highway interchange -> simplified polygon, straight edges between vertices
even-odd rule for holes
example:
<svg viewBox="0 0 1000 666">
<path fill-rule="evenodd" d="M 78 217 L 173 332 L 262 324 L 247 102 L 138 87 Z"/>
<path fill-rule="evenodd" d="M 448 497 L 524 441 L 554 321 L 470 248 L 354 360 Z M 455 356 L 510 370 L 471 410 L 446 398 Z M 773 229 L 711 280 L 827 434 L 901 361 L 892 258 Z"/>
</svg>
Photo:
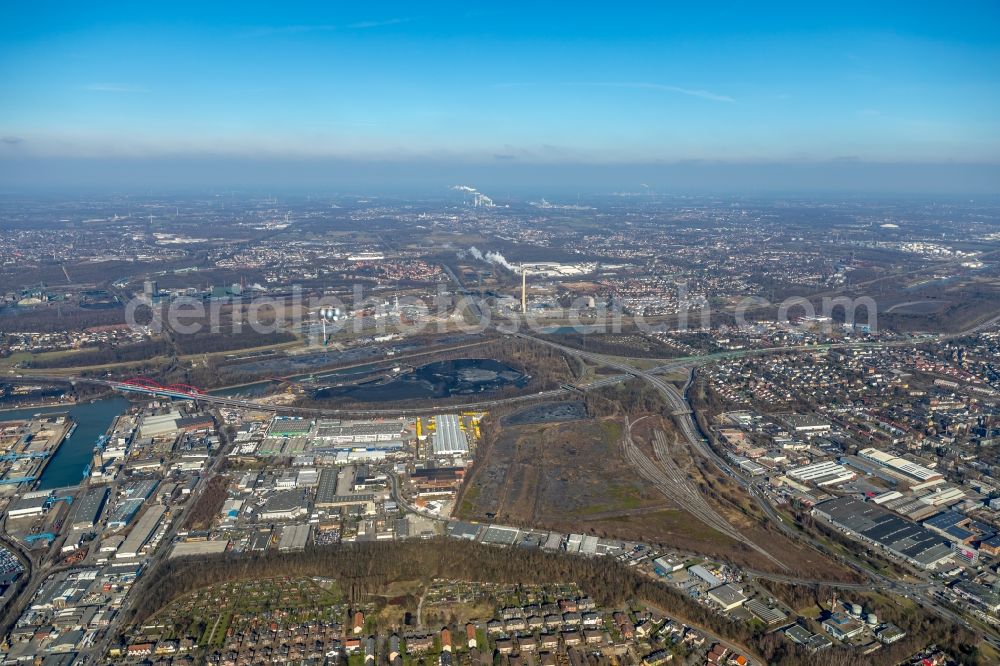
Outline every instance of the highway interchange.
<svg viewBox="0 0 1000 666">
<path fill-rule="evenodd" d="M 839 561 L 870 580 L 862 589 L 880 589 L 903 595 L 923 607 L 954 623 L 981 634 L 994 647 L 1000 649 L 1000 637 L 994 629 L 982 625 L 974 626 L 965 618 L 944 605 L 940 599 L 944 592 L 944 585 L 933 581 L 914 583 L 892 579 L 868 569 L 854 561 L 841 557 L 820 542 L 790 526 L 767 499 L 763 491 L 742 475 L 715 451 L 701 432 L 685 394 L 692 382 L 690 373 L 683 393 L 672 384 L 656 374 L 635 369 L 623 362 L 533 337 L 540 343 L 553 346 L 567 353 L 645 380 L 658 389 L 670 407 L 675 422 L 692 449 L 707 459 L 742 487 L 779 529 L 792 539 L 804 541 L 814 548 Z M 823 584 L 842 588 L 844 584 L 783 576 L 780 580 L 810 585 Z M 959 335 L 966 335 L 999 322 L 1000 317 L 995 317 L 989 321 Z M 685 366 L 671 363 L 657 367 L 657 371 L 675 370 Z M 776 348 L 770 352 L 788 351 L 788 348 Z M 687 366 L 688 373 L 693 372 L 693 364 Z M 770 575 L 757 574 L 759 577 L 774 578 Z M 875 342 L 864 346 L 876 346 Z"/>
<path fill-rule="evenodd" d="M 992 628 L 973 624 L 940 601 L 944 585 L 934 581 L 911 582 L 892 579 L 832 552 L 827 546 L 789 525 L 767 499 L 763 490 L 746 478 L 712 448 L 699 426 L 686 396 L 695 367 L 733 356 L 787 353 L 792 351 L 855 347 L 881 347 L 917 344 L 922 341 L 912 339 L 880 343 L 864 342 L 748 350 L 669 360 L 651 369 L 642 370 L 632 364 L 641 359 L 626 359 L 588 352 L 523 333 L 510 333 L 515 336 L 557 349 L 566 354 L 620 373 L 591 382 L 510 398 L 455 405 L 407 410 L 391 409 L 324 409 L 264 404 L 247 399 L 143 387 L 111 379 L 71 376 L 26 375 L 10 378 L 27 382 L 84 383 L 104 386 L 114 390 L 203 402 L 217 406 L 317 416 L 380 416 L 405 413 L 484 409 L 504 403 L 551 398 L 572 391 L 587 391 L 633 379 L 644 381 L 655 387 L 669 407 L 671 416 L 690 448 L 716 467 L 741 487 L 777 527 L 789 537 L 801 541 L 844 564 L 866 578 L 869 582 L 856 584 L 800 578 L 779 574 L 748 572 L 751 576 L 806 585 L 824 585 L 845 589 L 880 589 L 904 596 L 953 623 L 982 634 L 993 647 L 1000 649 L 1000 638 Z M 670 468 L 666 439 L 657 439 L 654 449 L 658 461 L 652 460 L 637 447 L 631 438 L 632 422 L 626 420 L 622 445 L 627 458 L 641 475 L 705 524 L 753 548 L 780 566 L 785 566 L 773 555 L 741 534 L 708 504 L 693 485 L 676 467 Z M 40 566 L 22 548 L 17 549 L 28 561 L 28 582 L 11 607 L 23 607 L 45 577 L 60 569 Z M 132 599 L 117 617 L 102 641 L 85 653 L 85 663 L 94 663 L 121 628 Z M 688 380 L 681 390 L 660 375 L 681 370 L 688 372 Z M 942 339 L 971 334 L 1000 322 L 999 316 L 959 334 L 936 337 Z M 392 494 L 404 509 L 417 510 L 407 504 L 399 491 L 398 480 L 392 475 Z M 187 509 L 171 524 L 165 543 L 171 541 L 186 515 Z M 162 564 L 168 549 L 161 548 L 150 565 L 147 576 Z M 207 477 L 225 456 L 215 456 Z"/>
</svg>

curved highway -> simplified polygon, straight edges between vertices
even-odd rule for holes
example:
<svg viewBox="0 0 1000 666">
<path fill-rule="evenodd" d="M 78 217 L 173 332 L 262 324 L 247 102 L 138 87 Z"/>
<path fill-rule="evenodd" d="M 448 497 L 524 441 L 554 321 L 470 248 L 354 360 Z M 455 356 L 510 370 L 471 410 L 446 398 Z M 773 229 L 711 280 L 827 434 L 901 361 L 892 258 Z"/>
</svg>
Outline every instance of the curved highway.
<svg viewBox="0 0 1000 666">
<path fill-rule="evenodd" d="M 568 392 L 587 391 L 621 382 L 629 377 L 625 375 L 617 375 L 600 379 L 586 384 L 570 385 L 523 395 L 466 403 L 427 406 L 416 408 L 355 408 L 333 409 L 262 403 L 252 400 L 213 395 L 205 393 L 139 385 L 110 379 L 70 376 L 36 375 L 3 378 L 13 383 L 39 383 L 74 384 L 79 383 L 103 386 L 117 391 L 205 403 L 218 406 L 293 415 L 316 416 L 363 416 L 375 417 L 422 414 L 443 412 L 483 410 L 500 405 L 560 396 Z"/>
<path fill-rule="evenodd" d="M 814 548 L 866 577 L 871 581 L 861 589 L 887 589 L 904 596 L 949 621 L 982 635 L 994 648 L 1000 648 L 1000 635 L 981 626 L 974 626 L 965 618 L 934 600 L 932 594 L 941 592 L 943 585 L 929 582 L 909 583 L 892 579 L 867 569 L 857 563 L 834 554 L 823 544 L 796 530 L 783 519 L 762 493 L 714 450 L 702 433 L 686 397 L 672 384 L 649 371 L 639 370 L 619 361 L 599 354 L 587 352 L 546 340 L 522 334 L 515 334 L 558 349 L 566 353 L 644 380 L 657 388 L 666 401 L 681 432 L 692 448 L 709 460 L 747 492 L 761 509 L 787 536 L 807 543 Z M 692 362 L 666 363 L 653 369 L 658 372 L 685 368 L 692 373 Z M 967 335 L 1000 322 L 1000 315 L 970 330 L 955 336 Z M 786 576 L 785 580 L 811 584 L 820 583 Z M 685 394 L 693 382 L 690 373 L 685 386 Z M 705 362 L 718 359 L 705 357 Z M 780 351 L 790 351 L 787 347 Z"/>
</svg>

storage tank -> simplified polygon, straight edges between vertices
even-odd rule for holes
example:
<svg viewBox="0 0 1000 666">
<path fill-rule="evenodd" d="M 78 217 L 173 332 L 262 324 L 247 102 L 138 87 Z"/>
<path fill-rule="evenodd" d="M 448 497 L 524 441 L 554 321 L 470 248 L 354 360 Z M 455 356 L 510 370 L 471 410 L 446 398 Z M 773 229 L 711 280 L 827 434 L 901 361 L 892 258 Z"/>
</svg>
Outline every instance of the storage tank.
<svg viewBox="0 0 1000 666">
<path fill-rule="evenodd" d="M 862 613 L 862 605 L 855 603 L 851 603 L 851 614 L 857 617 L 861 617 Z"/>
<path fill-rule="evenodd" d="M 876 626 L 878 623 L 877 615 L 874 613 L 868 613 L 866 619 L 868 626 Z"/>
</svg>

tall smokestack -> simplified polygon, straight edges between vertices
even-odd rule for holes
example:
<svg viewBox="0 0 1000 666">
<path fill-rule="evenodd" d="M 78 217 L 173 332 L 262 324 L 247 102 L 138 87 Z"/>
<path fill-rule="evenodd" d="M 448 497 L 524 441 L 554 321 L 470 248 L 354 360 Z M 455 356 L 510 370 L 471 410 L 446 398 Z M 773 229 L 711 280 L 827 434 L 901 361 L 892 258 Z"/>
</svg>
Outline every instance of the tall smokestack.
<svg viewBox="0 0 1000 666">
<path fill-rule="evenodd" d="M 521 267 L 522 277 L 521 304 L 521 309 L 522 313 L 526 313 L 526 281 L 527 271 L 522 263 Z"/>
</svg>

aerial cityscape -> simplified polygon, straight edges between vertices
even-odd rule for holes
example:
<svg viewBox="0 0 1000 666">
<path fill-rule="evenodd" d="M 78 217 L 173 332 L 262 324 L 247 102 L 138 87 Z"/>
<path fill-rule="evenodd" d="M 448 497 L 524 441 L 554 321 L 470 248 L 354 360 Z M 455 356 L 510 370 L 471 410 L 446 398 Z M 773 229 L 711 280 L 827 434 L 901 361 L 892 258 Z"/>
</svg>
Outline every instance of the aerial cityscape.
<svg viewBox="0 0 1000 666">
<path fill-rule="evenodd" d="M 0 520 L 0 665 L 339 665 L 343 666 L 980 665 L 1000 663 L 1000 49 L 996 6 L 971 4 L 957 9 L 783 6 L 615 9 L 383 5 L 374 16 L 359 8 L 254 6 L 224 7 L 12 9 L 0 45 Z"/>
</svg>

